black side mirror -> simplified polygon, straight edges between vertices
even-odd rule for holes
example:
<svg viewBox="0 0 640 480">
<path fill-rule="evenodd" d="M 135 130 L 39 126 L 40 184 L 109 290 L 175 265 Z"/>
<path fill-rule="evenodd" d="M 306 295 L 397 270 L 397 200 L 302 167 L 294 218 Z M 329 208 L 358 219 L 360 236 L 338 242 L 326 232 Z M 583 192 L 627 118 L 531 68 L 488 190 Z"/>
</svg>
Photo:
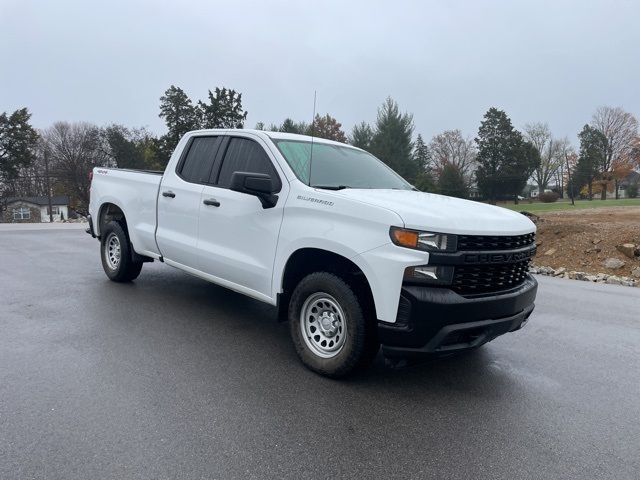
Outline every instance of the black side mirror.
<svg viewBox="0 0 640 480">
<path fill-rule="evenodd" d="M 261 201 L 263 208 L 271 208 L 276 205 L 278 198 L 274 193 L 274 186 L 271 176 L 267 174 L 247 172 L 234 172 L 231 177 L 231 183 L 230 188 L 231 190 L 256 196 Z"/>
</svg>

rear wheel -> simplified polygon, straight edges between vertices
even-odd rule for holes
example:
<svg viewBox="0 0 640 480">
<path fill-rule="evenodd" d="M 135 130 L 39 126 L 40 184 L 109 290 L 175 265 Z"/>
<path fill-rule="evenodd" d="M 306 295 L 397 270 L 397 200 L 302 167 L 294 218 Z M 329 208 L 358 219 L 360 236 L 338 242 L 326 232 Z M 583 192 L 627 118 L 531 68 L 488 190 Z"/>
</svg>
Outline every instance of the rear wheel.
<svg viewBox="0 0 640 480">
<path fill-rule="evenodd" d="M 142 262 L 136 262 L 132 260 L 132 250 L 131 245 L 124 229 L 121 224 L 115 221 L 112 221 L 105 225 L 101 234 L 101 254 L 103 269 L 110 280 L 118 282 L 125 282 L 133 280 L 140 274 L 142 267 Z"/>
<path fill-rule="evenodd" d="M 295 348 L 302 362 L 313 371 L 331 377 L 341 377 L 351 373 L 354 369 L 368 365 L 377 353 L 378 347 L 374 325 L 364 312 L 369 311 L 348 283 L 336 275 L 325 272 L 315 272 L 303 278 L 292 294 L 289 306 L 290 331 Z"/>
</svg>

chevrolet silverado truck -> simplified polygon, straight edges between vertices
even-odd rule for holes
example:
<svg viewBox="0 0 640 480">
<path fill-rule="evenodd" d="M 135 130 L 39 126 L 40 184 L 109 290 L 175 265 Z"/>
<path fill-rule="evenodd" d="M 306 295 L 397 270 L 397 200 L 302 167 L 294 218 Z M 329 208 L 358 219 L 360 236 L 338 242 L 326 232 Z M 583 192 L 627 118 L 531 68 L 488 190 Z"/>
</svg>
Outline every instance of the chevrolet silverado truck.
<svg viewBox="0 0 640 480">
<path fill-rule="evenodd" d="M 304 365 L 321 374 L 338 378 L 369 364 L 380 349 L 390 360 L 425 355 L 444 355 L 476 348 L 500 335 L 520 329 L 533 311 L 538 282 L 527 273 L 535 248 L 535 225 L 525 216 L 500 207 L 418 191 L 385 164 L 367 152 L 348 145 L 306 136 L 261 131 L 224 129 L 192 131 L 183 136 L 163 173 L 110 168 L 95 168 L 92 173 L 88 233 L 100 240 L 102 265 L 109 280 L 126 283 L 138 277 L 145 262 L 158 261 L 227 288 L 278 307 L 281 318 L 288 319 L 294 347 Z"/>
</svg>

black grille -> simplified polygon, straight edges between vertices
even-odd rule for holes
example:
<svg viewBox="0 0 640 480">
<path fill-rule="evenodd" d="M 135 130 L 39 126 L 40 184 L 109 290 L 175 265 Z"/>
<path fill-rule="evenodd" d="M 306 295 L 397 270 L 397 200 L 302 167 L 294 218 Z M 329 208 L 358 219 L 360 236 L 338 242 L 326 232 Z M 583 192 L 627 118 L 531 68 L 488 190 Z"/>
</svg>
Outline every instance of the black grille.
<svg viewBox="0 0 640 480">
<path fill-rule="evenodd" d="M 523 282 L 527 275 L 530 259 L 515 263 L 507 264 L 483 265 L 472 265 L 456 266 L 455 268 L 452 286 L 451 288 L 458 293 L 465 295 L 477 294 L 504 290 L 515 287 Z"/>
<path fill-rule="evenodd" d="M 460 251 L 473 251 L 496 250 L 507 250 L 516 249 L 528 246 L 534 243 L 535 237 L 534 233 L 514 236 L 486 236 L 464 235 L 458 236 L 458 242 L 457 249 Z"/>
</svg>

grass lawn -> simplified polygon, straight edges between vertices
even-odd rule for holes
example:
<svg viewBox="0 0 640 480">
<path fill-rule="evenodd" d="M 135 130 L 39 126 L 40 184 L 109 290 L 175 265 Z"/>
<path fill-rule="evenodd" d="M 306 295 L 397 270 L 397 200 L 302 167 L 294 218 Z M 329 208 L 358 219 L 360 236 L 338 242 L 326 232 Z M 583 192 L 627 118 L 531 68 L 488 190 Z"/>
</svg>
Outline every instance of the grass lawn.
<svg viewBox="0 0 640 480">
<path fill-rule="evenodd" d="M 539 203 L 541 202 L 528 203 L 525 201 L 517 205 L 506 203 L 499 204 L 499 206 L 513 210 L 520 211 L 527 211 L 533 213 L 581 209 L 609 207 L 624 206 L 640 206 L 640 197 L 633 199 L 621 199 L 617 200 L 613 199 L 603 201 L 601 200 L 575 200 L 575 206 L 572 206 L 570 200 L 561 200 L 554 203 Z"/>
</svg>

